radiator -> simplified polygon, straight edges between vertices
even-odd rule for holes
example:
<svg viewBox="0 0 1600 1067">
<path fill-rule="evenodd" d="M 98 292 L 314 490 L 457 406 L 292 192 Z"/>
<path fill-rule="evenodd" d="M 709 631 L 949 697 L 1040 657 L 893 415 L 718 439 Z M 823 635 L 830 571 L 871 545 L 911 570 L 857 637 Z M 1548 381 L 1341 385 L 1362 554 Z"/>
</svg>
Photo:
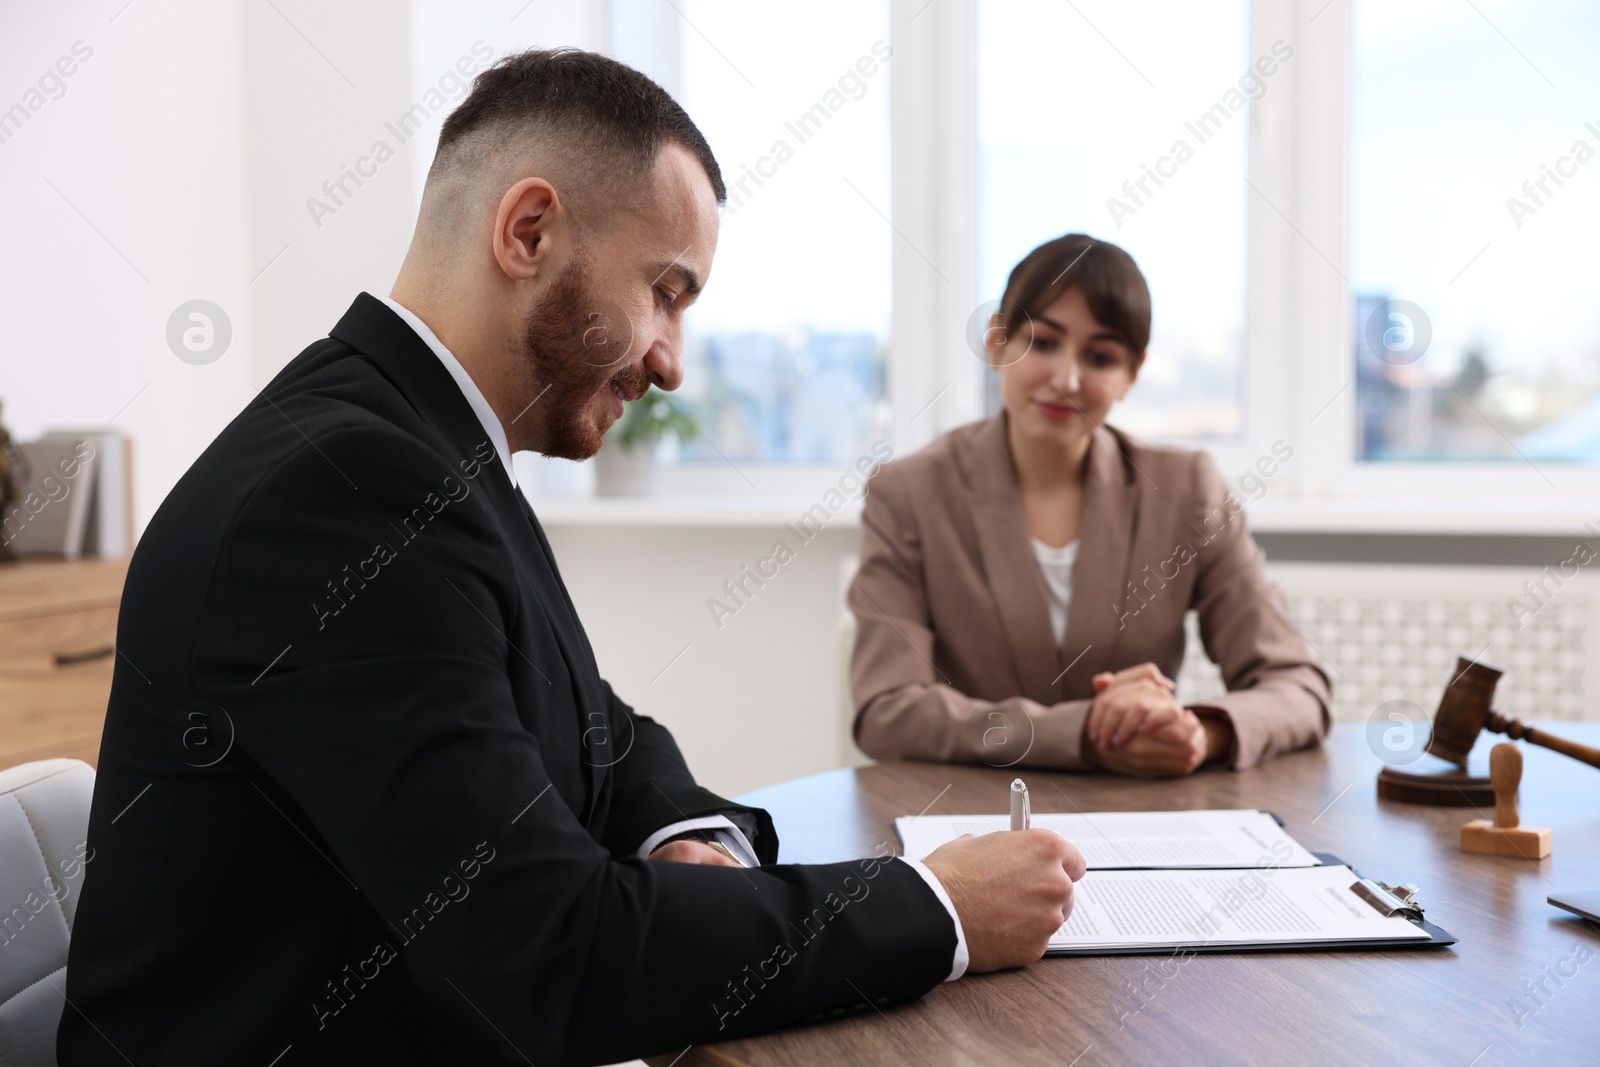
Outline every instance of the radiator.
<svg viewBox="0 0 1600 1067">
<path fill-rule="evenodd" d="M 1539 720 L 1600 719 L 1600 578 L 1581 568 L 1574 577 L 1562 577 L 1555 568 L 1409 566 L 1269 563 L 1269 573 L 1287 595 L 1289 615 L 1332 677 L 1335 720 L 1363 721 L 1388 700 L 1408 700 L 1431 717 L 1445 685 L 1455 676 L 1457 656 L 1482 659 L 1506 671 L 1496 690 L 1495 709 L 1510 716 Z M 1191 704 L 1223 692 L 1222 678 L 1201 647 L 1195 613 L 1187 619 L 1189 640 L 1178 682 L 1179 700 Z M 1544 590 L 1524 588 L 1543 579 Z"/>
</svg>

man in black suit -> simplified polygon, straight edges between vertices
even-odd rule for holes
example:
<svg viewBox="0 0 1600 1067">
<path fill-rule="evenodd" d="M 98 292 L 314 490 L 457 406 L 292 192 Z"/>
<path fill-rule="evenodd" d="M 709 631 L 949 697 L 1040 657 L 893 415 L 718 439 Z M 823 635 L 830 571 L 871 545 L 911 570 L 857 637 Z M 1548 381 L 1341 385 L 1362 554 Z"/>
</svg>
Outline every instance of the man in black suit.
<svg viewBox="0 0 1600 1067">
<path fill-rule="evenodd" d="M 511 56 L 483 74 L 443 129 L 414 239 L 390 299 L 361 295 L 331 332 L 288 365 L 215 440 L 167 497 L 137 547 L 121 605 L 120 643 L 87 842 L 92 851 L 73 935 L 59 1050 L 61 1064 L 604 1063 L 914 998 L 949 977 L 1034 961 L 1069 908 L 1082 857 L 1056 835 L 1038 830 L 955 841 L 918 864 L 886 856 L 822 866 L 781 865 L 770 818 L 698 787 L 666 729 L 631 710 L 603 680 L 537 520 L 513 481 L 512 450 L 587 458 L 628 400 L 681 382 L 681 315 L 709 276 L 724 185 L 700 131 L 656 84 L 618 63 L 586 52 L 556 51 Z M 619 581 L 649 581 L 650 559 L 617 559 Z"/>
</svg>

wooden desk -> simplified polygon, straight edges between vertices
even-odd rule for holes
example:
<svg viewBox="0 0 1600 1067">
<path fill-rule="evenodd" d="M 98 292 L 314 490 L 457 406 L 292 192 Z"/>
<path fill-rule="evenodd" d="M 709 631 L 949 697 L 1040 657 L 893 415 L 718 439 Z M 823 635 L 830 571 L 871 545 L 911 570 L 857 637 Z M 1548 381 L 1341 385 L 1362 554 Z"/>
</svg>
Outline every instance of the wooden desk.
<svg viewBox="0 0 1600 1067">
<path fill-rule="evenodd" d="M 679 1066 L 1046 1064 L 1442 1064 L 1458 1067 L 1537 1062 L 1544 1065 L 1600 1062 L 1600 929 L 1544 902 L 1550 891 L 1600 889 L 1600 771 L 1528 745 L 1521 803 L 1524 820 L 1553 828 L 1554 856 L 1539 862 L 1460 853 L 1457 832 L 1474 810 L 1426 808 L 1376 799 L 1378 760 L 1367 747 L 1361 725 L 1340 725 L 1323 749 L 1297 753 L 1244 773 L 1206 772 L 1183 781 L 1155 784 L 1101 776 L 1026 772 L 1035 812 L 1254 807 L 1278 813 L 1290 834 L 1313 851 L 1335 853 L 1370 877 L 1417 883 L 1430 919 L 1461 939 L 1453 949 L 1048 959 L 1018 971 L 964 978 L 900 1008 L 758 1038 L 695 1048 L 676 1061 Z M 932 813 L 1004 812 L 1012 771 L 903 762 L 830 772 L 753 793 L 741 799 L 768 809 L 777 823 L 784 862 L 831 862 L 873 854 L 880 841 L 897 845 L 891 819 L 927 808 Z M 1574 976 L 1548 980 L 1580 944 L 1593 955 Z M 1560 723 L 1559 732 L 1587 743 L 1600 743 L 1600 724 Z M 1523 983 L 1542 981 L 1551 994 L 1531 999 Z M 1478 752 L 1500 739 L 1484 737 Z"/>
<path fill-rule="evenodd" d="M 114 664 L 111 644 L 115 640 L 119 602 L 129 562 L 124 559 L 65 562 L 33 560 L 0 564 L 0 768 L 45 758 L 72 757 L 96 765 Z"/>
</svg>

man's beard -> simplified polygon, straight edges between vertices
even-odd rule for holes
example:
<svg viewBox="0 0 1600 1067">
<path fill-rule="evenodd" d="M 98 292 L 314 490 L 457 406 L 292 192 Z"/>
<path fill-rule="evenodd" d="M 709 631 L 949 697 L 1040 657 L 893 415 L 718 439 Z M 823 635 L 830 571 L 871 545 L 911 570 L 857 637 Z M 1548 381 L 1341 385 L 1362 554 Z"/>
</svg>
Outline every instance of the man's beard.
<svg viewBox="0 0 1600 1067">
<path fill-rule="evenodd" d="M 651 383 L 643 366 L 626 359 L 632 338 L 631 326 L 620 310 L 591 296 L 582 259 L 570 263 L 550 286 L 543 300 L 529 310 L 524 322 L 523 357 L 536 403 L 542 410 L 543 436 L 538 450 L 547 456 L 575 460 L 589 459 L 601 449 L 605 427 L 596 427 L 593 417 L 596 400 L 616 383 L 626 395 L 642 395 Z"/>
</svg>

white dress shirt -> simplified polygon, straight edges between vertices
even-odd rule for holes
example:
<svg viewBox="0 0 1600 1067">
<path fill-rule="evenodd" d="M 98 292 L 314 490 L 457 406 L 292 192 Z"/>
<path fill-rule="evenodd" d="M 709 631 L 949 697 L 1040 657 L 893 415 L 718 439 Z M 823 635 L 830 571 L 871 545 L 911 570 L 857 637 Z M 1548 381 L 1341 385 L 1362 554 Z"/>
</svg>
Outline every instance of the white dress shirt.
<svg viewBox="0 0 1600 1067">
<path fill-rule="evenodd" d="M 506 432 L 482 392 L 465 369 L 431 329 L 413 312 L 389 297 L 379 297 L 393 311 L 418 335 L 441 362 L 461 391 L 495 448 L 503 468 L 513 487 L 518 488 Z M 643 859 L 668 839 L 695 830 L 711 830 L 720 844 L 747 867 L 759 866 L 760 862 L 744 833 L 725 815 L 713 815 L 671 823 L 651 834 L 636 852 Z M 960 919 L 946 891 L 934 873 L 919 861 L 901 857 L 921 876 L 948 912 L 955 928 L 957 943 L 948 982 L 964 975 L 969 962 L 968 948 Z"/>
<path fill-rule="evenodd" d="M 1072 593 L 1073 569 L 1078 552 L 1079 544 L 1076 540 L 1061 548 L 1056 548 L 1036 539 L 1030 539 L 1046 586 L 1051 624 L 1056 644 L 1060 645 L 1064 639 Z"/>
</svg>

